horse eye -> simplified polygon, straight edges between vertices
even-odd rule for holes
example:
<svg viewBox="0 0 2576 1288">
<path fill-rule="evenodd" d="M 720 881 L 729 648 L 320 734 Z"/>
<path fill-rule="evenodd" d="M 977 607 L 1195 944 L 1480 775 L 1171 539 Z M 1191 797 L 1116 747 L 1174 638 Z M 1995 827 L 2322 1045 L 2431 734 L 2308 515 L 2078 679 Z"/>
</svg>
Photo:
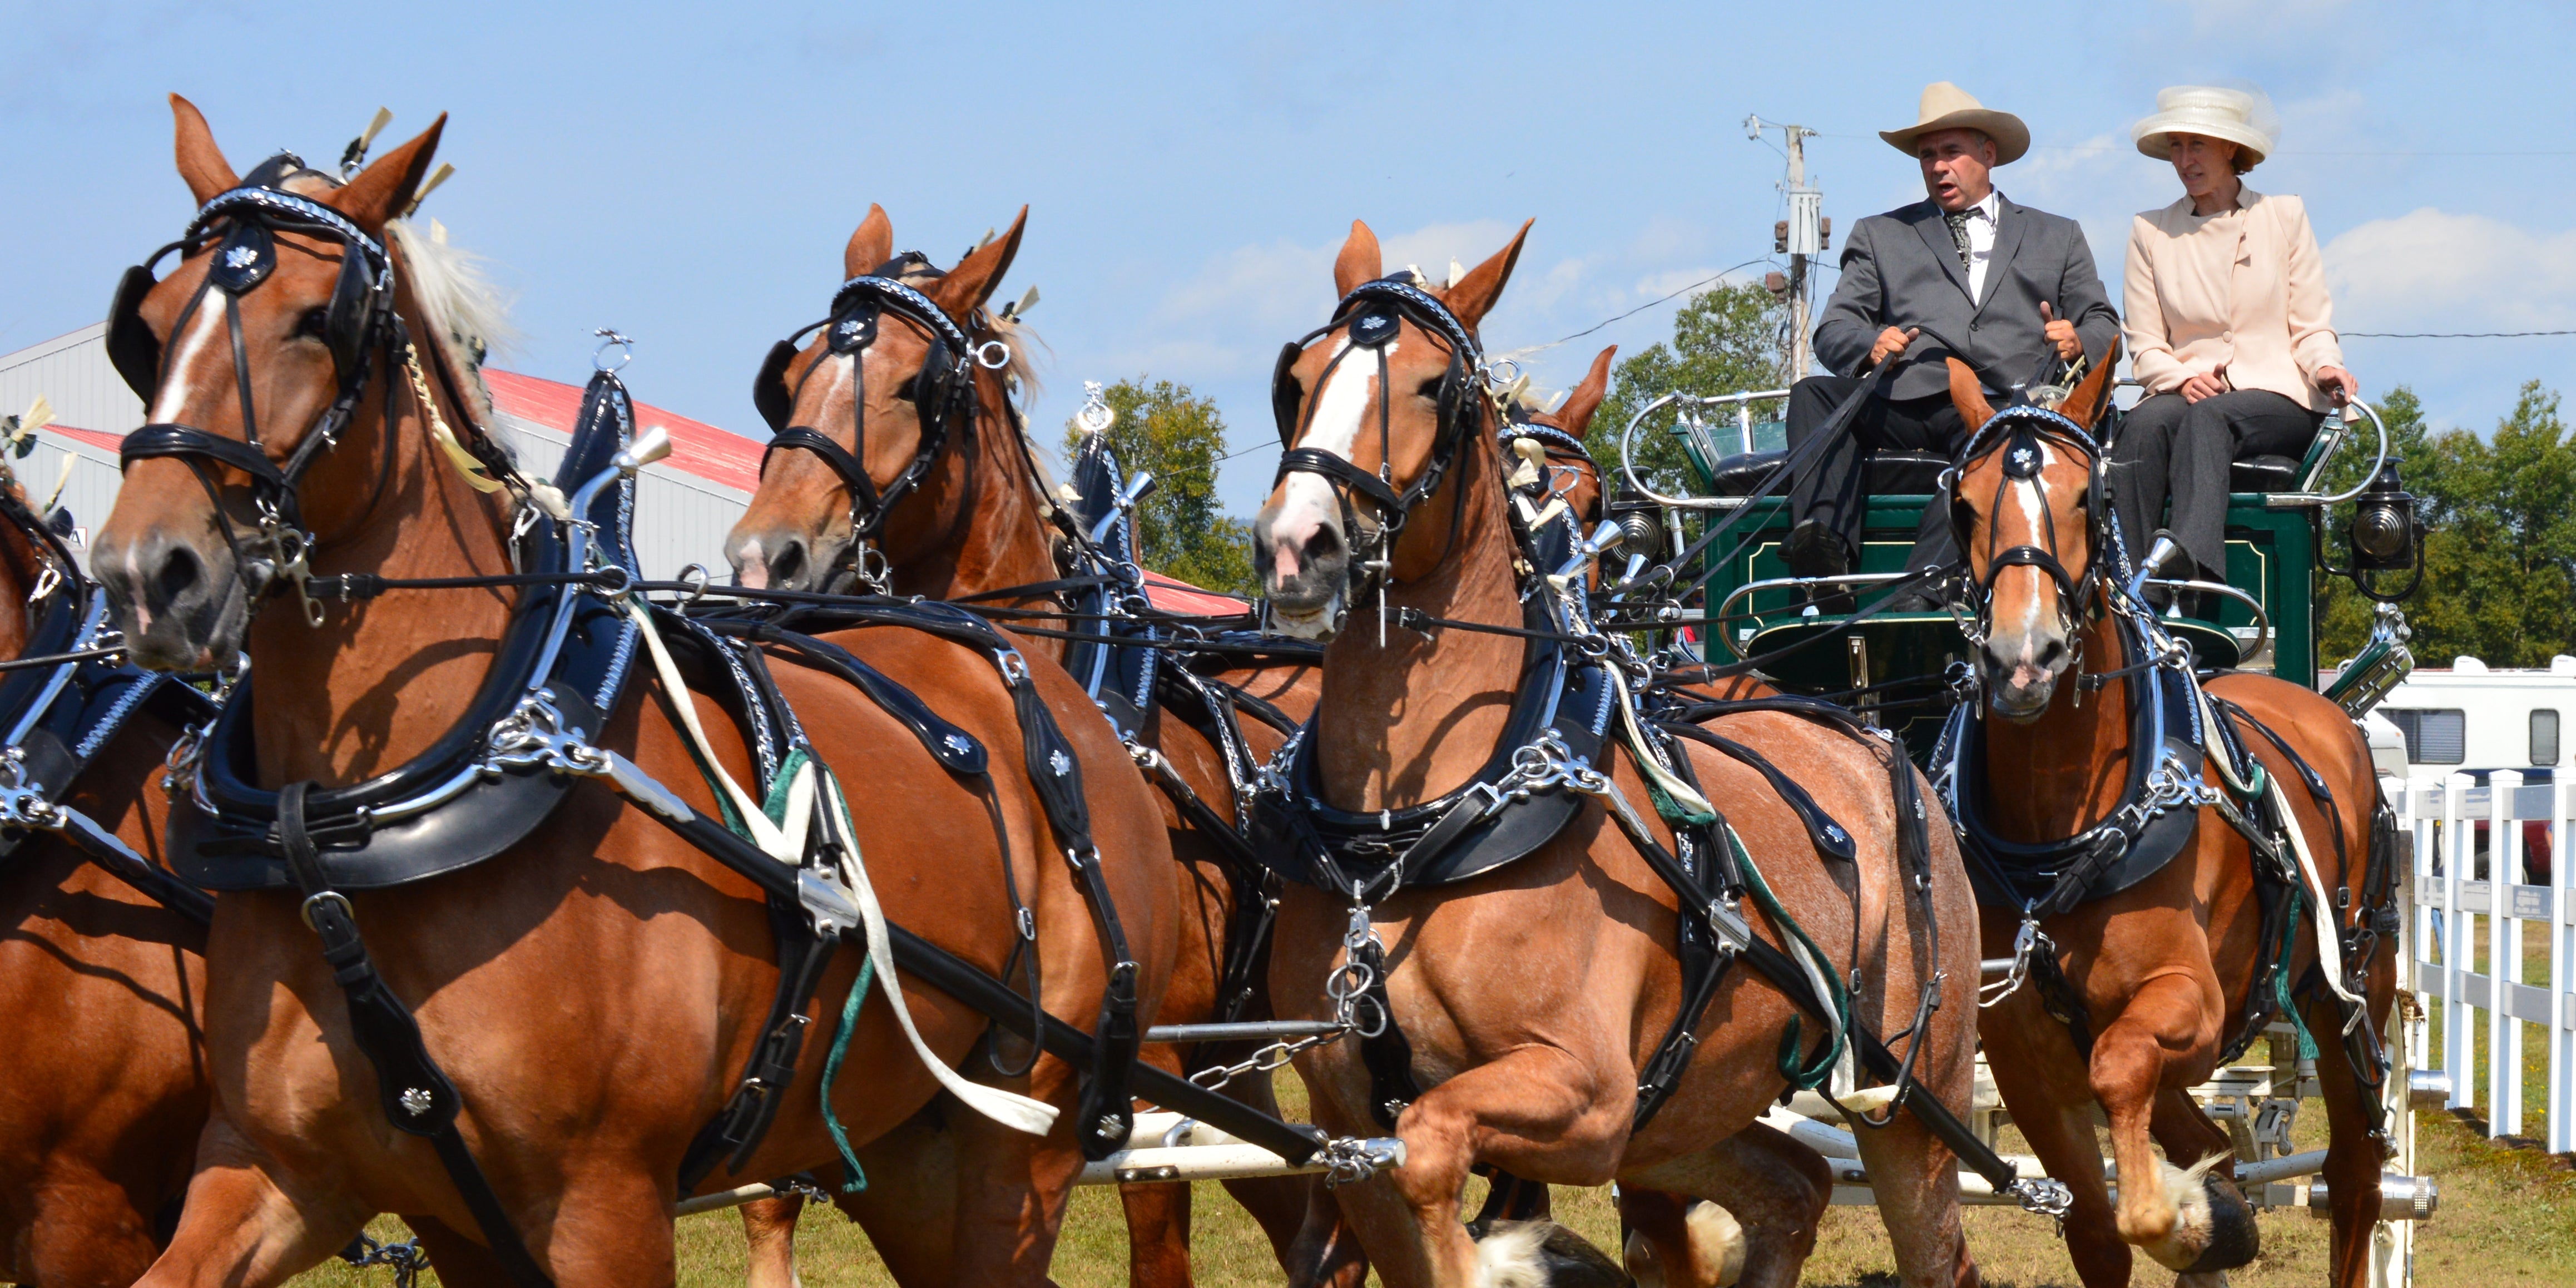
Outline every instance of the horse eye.
<svg viewBox="0 0 2576 1288">
<path fill-rule="evenodd" d="M 328 309 L 321 305 L 304 310 L 297 318 L 293 333 L 297 338 L 323 338 L 327 329 Z"/>
<path fill-rule="evenodd" d="M 1436 400 L 1443 382 L 1443 378 L 1435 377 L 1423 381 L 1417 389 L 1417 396 L 1429 400 Z"/>
</svg>

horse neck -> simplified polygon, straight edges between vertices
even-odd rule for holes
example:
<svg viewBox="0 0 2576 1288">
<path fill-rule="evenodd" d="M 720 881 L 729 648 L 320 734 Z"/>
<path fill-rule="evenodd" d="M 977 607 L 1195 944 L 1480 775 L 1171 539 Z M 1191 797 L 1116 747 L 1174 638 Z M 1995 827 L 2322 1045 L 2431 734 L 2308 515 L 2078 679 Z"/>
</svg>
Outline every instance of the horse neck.
<svg viewBox="0 0 2576 1288">
<path fill-rule="evenodd" d="M 1052 580 L 1058 576 L 1052 531 L 1028 475 L 1020 429 L 998 380 L 979 368 L 975 382 L 977 411 L 966 451 L 946 450 L 917 502 L 944 519 L 936 522 L 937 536 L 914 543 L 916 552 L 894 566 L 892 581 L 896 592 L 948 599 Z M 1062 641 L 1033 636 L 1025 642 L 1030 651 L 1053 657 L 1061 655 Z M 1037 595 L 990 602 L 1007 606 L 1054 607 L 1051 596 Z"/>
<path fill-rule="evenodd" d="M 1503 730 L 1517 690 L 1525 645 L 1517 637 L 1438 627 L 1427 637 L 1389 623 L 1381 645 L 1376 603 L 1351 604 L 1344 629 L 1327 649 L 1315 729 L 1324 797 L 1338 808 L 1364 811 L 1397 808 L 1436 798 L 1466 782 L 1491 754 Z M 1454 548 L 1429 576 L 1392 587 L 1386 596 L 1390 610 L 1411 607 L 1435 617 L 1517 628 L 1524 625 L 1514 566 L 1518 554 L 1507 528 L 1488 435 L 1470 433 L 1471 444 L 1443 490 L 1416 506 L 1415 521 L 1431 520 L 1458 503 L 1448 489 L 1466 488 Z"/>
<path fill-rule="evenodd" d="M 255 677 L 253 720 L 261 781 L 271 787 L 305 779 L 336 786 L 362 781 L 407 762 L 448 731 L 464 714 L 490 668 L 516 592 L 505 589 L 394 591 L 355 606 L 333 605 L 321 627 L 308 627 L 292 588 L 277 594 L 252 624 L 246 644 Z M 309 478 L 372 491 L 386 451 L 394 455 L 385 492 L 344 537 L 333 533 L 311 556 L 315 575 L 367 571 L 394 578 L 488 575 L 511 572 L 506 540 L 507 494 L 478 494 L 432 450 L 417 403 L 404 397 L 400 411 L 371 434 L 362 420 Z M 443 413 L 462 432 L 472 432 L 456 408 Z M 372 389 L 363 405 L 384 406 L 380 391 Z M 350 449 L 363 443 L 375 448 L 361 455 Z"/>
<path fill-rule="evenodd" d="M 2071 667 L 2045 711 L 2026 726 L 1988 718 L 1984 734 L 1990 817 L 2005 840 L 2035 844 L 2070 836 L 2106 818 L 2121 802 L 2129 774 L 2128 756 L 2130 733 L 2126 679 L 2112 679 L 2096 692 L 2083 693 L 2081 672 Z M 2107 612 L 2079 627 L 2083 661 L 2105 671 L 2124 665 L 2115 616 Z"/>
</svg>

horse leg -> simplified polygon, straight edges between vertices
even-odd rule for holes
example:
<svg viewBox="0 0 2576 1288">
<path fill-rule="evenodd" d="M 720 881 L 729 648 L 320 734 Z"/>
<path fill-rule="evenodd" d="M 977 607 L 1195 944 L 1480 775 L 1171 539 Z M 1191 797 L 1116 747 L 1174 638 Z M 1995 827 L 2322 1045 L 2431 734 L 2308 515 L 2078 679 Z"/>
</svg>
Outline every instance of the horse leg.
<svg viewBox="0 0 2576 1288">
<path fill-rule="evenodd" d="M 1131 1288 L 1190 1288 L 1192 1281 L 1189 1247 L 1192 1185 L 1185 1183 L 1120 1184 L 1119 1195 L 1128 1241 Z M 1179 1077 L 1182 1073 L 1178 1049 L 1167 1043 L 1146 1046 L 1139 1061 Z"/>
<path fill-rule="evenodd" d="M 289 1189 L 289 1178 L 273 1169 L 273 1160 L 237 1132 L 218 1108 L 199 1138 L 196 1173 L 191 1178 L 180 1222 L 171 1243 L 137 1284 L 154 1288 L 271 1288 L 334 1254 L 362 1229 L 370 1214 L 347 1186 L 316 1184 Z"/>
<path fill-rule="evenodd" d="M 1073 1141 L 1069 1115 L 1048 1137 L 1038 1138 L 991 1121 L 980 1114 L 961 1110 L 948 1114 L 948 1133 L 955 1138 L 957 1152 L 951 1282 L 961 1285 L 1024 1285 L 1043 1281 L 1059 1235 L 1070 1193 L 1083 1161 Z M 1073 1069 L 1049 1056 L 1040 1060 L 1026 1094 L 1060 1105 L 1072 1103 Z"/>
<path fill-rule="evenodd" d="M 2224 1269 L 2250 1260 L 2256 1235 L 2250 1209 L 2223 1178 L 2212 1184 L 2204 1173 L 2227 1156 L 2223 1150 L 2211 1159 L 2158 1159 L 2151 1146 L 2151 1125 L 2169 1071 L 2209 1051 L 2215 1040 L 2209 1002 L 2215 991 L 2189 973 L 2171 972 L 2147 979 L 2096 1041 L 2089 1081 L 2109 1120 L 2114 1158 L 2121 1183 L 2115 1223 L 2121 1238 L 2176 1272 Z"/>
<path fill-rule="evenodd" d="M 69 1172 L 59 1157 L 36 1187 L 33 1216 L 21 1258 L 35 1271 L 35 1284 L 114 1288 L 134 1282 L 151 1265 L 157 1253 L 150 1218 L 135 1210 L 126 1190 L 86 1165 Z"/>
<path fill-rule="evenodd" d="M 1322 1188 L 1313 1175 L 1226 1180 L 1223 1184 L 1230 1197 L 1259 1223 L 1281 1264 L 1294 1278 L 1301 1268 L 1317 1283 L 1339 1283 L 1346 1270 L 1354 1287 L 1365 1273 L 1365 1261 L 1358 1258 L 1356 1245 L 1348 1238 L 1333 1239 L 1329 1232 L 1317 1250 L 1319 1255 L 1337 1247 L 1343 1255 L 1328 1268 L 1321 1263 L 1307 1264 L 1299 1246 L 1314 1195 Z M 1275 1116 L 1280 1112 L 1270 1075 L 1237 1080 L 1226 1089 L 1231 1097 Z M 1329 1213 L 1333 1208 L 1329 1200 L 1320 1206 Z"/>
<path fill-rule="evenodd" d="M 1304 1211 L 1292 1245 L 1281 1257 L 1291 1288 L 1361 1288 L 1367 1277 L 1368 1263 L 1353 1229 L 1343 1220 L 1343 1210 L 1333 1190 L 1319 1185 L 1307 1189 Z"/>
<path fill-rule="evenodd" d="M 1559 1047 L 1526 1046 L 1456 1075 L 1422 1095 L 1400 1115 L 1397 1133 L 1405 1142 L 1408 1160 L 1402 1167 L 1337 1192 L 1386 1288 L 1464 1288 L 1468 1285 L 1540 1282 L 1541 1241 L 1531 1232 L 1552 1229 L 1531 1223 L 1477 1242 L 1458 1220 L 1463 1186 L 1483 1146 L 1496 1164 L 1518 1171 L 1529 1164 L 1492 1147 L 1542 1159 L 1546 1173 L 1587 1184 L 1610 1178 L 1627 1137 L 1628 1103 L 1613 1103 L 1591 1091 L 1593 1084 L 1634 1077 L 1626 1069 L 1604 1078 Z"/>
<path fill-rule="evenodd" d="M 2025 987 L 1989 1010 L 1980 1025 L 1990 1071 L 2018 1129 L 2050 1176 L 2069 1186 L 2073 1202 L 2062 1224 L 2072 1264 L 2085 1288 L 2124 1288 L 2130 1281 L 2134 1257 L 2128 1244 L 2119 1239 L 2091 1111 L 2087 1071 L 2067 1030 L 2044 1011 L 2033 988 Z M 1997 957 L 2010 950 L 2011 928 L 1988 923 L 1987 953 Z"/>
<path fill-rule="evenodd" d="M 401 1218 L 412 1230 L 422 1251 L 426 1253 L 443 1288 L 516 1288 L 513 1280 L 488 1248 L 432 1217 L 406 1214 Z"/>
<path fill-rule="evenodd" d="M 1681 1191 L 1621 1184 L 1621 1210 L 1641 1240 L 1665 1288 L 1707 1288 L 1730 1283 L 1742 1288 L 1782 1288 L 1796 1284 L 1806 1259 L 1812 1254 L 1822 1218 L 1831 1200 L 1831 1171 L 1821 1156 L 1785 1133 L 1758 1122 L 1695 1156 L 1653 1169 L 1651 1183 Z"/>
<path fill-rule="evenodd" d="M 638 1285 L 673 1285 L 676 1281 L 674 1230 L 667 1196 L 653 1168 L 641 1160 L 611 1157 L 596 1168 L 567 1177 L 538 1256 L 557 1288 L 605 1288 Z"/>
<path fill-rule="evenodd" d="M 790 1195 L 747 1203 L 740 1210 L 746 1238 L 747 1288 L 801 1288 L 795 1256 L 794 1234 L 805 1203 L 802 1195 Z"/>
<path fill-rule="evenodd" d="M 2361 1083 L 2339 1046 L 2341 1011 L 2322 989 L 2300 1001 L 2309 1029 L 2323 1040 L 2315 1065 L 2328 1115 L 2330 1138 L 2323 1173 L 2327 1183 L 2332 1229 L 2329 1284 L 2336 1288 L 2360 1288 L 2368 1279 L 2372 1244 L 2382 1207 L 2381 1180 L 2386 1158 L 2377 1140 L 2370 1135 L 2370 1109 L 2375 1093 Z M 2384 954 L 2373 970 L 2366 993 L 2368 1023 L 2383 1027 L 2393 999 L 2393 970 Z"/>
</svg>

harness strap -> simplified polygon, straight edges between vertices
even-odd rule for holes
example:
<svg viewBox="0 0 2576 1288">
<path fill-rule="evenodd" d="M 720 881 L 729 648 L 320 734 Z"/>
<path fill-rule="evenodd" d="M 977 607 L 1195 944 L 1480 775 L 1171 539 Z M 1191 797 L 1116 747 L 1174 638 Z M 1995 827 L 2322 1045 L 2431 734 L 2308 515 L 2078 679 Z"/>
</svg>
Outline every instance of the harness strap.
<svg viewBox="0 0 2576 1288">
<path fill-rule="evenodd" d="M 459 1090 L 430 1056 L 415 1018 L 373 967 L 346 897 L 331 888 L 304 820 L 310 780 L 287 784 L 279 793 L 279 834 L 289 870 L 304 894 L 302 917 L 321 942 L 323 958 L 333 966 L 348 1007 L 352 1037 L 375 1071 L 381 1106 L 392 1126 L 404 1133 L 428 1138 L 504 1271 L 518 1288 L 551 1288 L 552 1281 L 536 1261 L 455 1124 L 462 1108 Z"/>
</svg>

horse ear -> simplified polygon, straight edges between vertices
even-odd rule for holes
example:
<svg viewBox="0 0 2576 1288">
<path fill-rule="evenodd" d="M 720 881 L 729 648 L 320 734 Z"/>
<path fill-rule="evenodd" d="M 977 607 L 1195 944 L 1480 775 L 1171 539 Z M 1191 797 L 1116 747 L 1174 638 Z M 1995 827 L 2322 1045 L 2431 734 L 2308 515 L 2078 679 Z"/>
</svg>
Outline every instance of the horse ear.
<svg viewBox="0 0 2576 1288">
<path fill-rule="evenodd" d="M 1612 345 L 1597 355 L 1585 377 L 1568 395 L 1564 403 L 1554 415 L 1558 425 L 1579 438 L 1586 433 L 1589 423 L 1604 399 L 1612 361 L 1618 346 Z"/>
<path fill-rule="evenodd" d="M 1956 357 L 1946 359 L 1949 375 L 1950 394 L 1954 405 L 1965 421 L 1967 430 L 1972 434 L 1995 415 L 1973 370 Z"/>
<path fill-rule="evenodd" d="M 1442 300 L 1466 327 L 1473 330 L 1498 299 L 1513 270 L 1533 220 L 1525 220 L 1508 245 L 1474 269 L 1445 292 Z"/>
<path fill-rule="evenodd" d="M 890 220 L 880 205 L 872 203 L 869 213 L 852 235 L 845 249 L 845 277 L 855 278 L 869 273 L 892 258 L 893 252 Z"/>
<path fill-rule="evenodd" d="M 953 317 L 962 319 L 985 302 L 999 285 L 1015 257 L 1024 229 L 1027 207 L 1023 206 L 1006 232 L 970 254 L 943 277 L 932 283 L 926 292 L 934 302 Z"/>
<path fill-rule="evenodd" d="M 1359 285 L 1383 276 L 1382 252 L 1373 231 L 1362 221 L 1354 220 L 1350 234 L 1335 263 L 1334 273 L 1337 296 L 1346 296 Z"/>
<path fill-rule="evenodd" d="M 175 120 L 175 143 L 176 167 L 198 204 L 202 205 L 213 197 L 238 186 L 238 177 L 222 154 L 202 113 L 188 99 L 174 93 L 169 96 Z"/>
<path fill-rule="evenodd" d="M 2089 431 L 2099 417 L 2106 399 L 2110 376 L 2119 355 L 2119 342 L 2114 341 L 2113 347 L 2079 384 L 2059 409 L 2062 414 Z"/>
<path fill-rule="evenodd" d="M 344 186 L 323 195 L 322 199 L 372 234 L 380 232 L 387 221 L 403 214 L 411 204 L 432 159 L 447 116 L 442 112 L 424 132 L 377 160 Z"/>
</svg>

